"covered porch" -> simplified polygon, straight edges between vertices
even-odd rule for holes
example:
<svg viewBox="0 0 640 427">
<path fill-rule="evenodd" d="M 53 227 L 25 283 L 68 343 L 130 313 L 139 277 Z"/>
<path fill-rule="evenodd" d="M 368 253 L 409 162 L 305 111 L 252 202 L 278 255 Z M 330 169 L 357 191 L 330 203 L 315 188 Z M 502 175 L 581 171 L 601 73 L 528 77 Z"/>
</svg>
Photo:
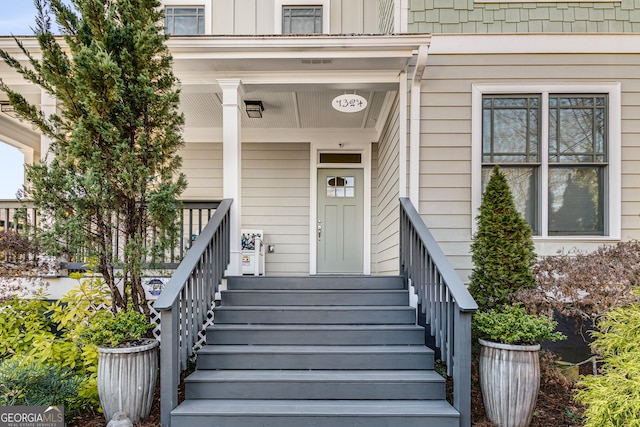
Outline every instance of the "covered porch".
<svg viewBox="0 0 640 427">
<path fill-rule="evenodd" d="M 240 274 L 242 264 L 241 229 L 264 230 L 264 239 L 271 249 L 265 256 L 265 274 L 272 275 L 341 273 L 358 274 L 397 274 L 397 215 L 398 197 L 413 197 L 417 206 L 420 109 L 420 88 L 430 36 L 414 36 L 312 36 L 218 37 L 206 38 L 174 37 L 169 42 L 175 63 L 174 69 L 181 82 L 181 106 L 186 118 L 183 168 L 189 182 L 185 198 L 235 199 L 231 211 L 231 274 Z M 362 97 L 367 107 L 357 112 L 341 112 L 334 108 L 331 101 L 342 95 Z M 354 200 L 340 200 L 330 195 L 342 191 L 354 191 Z M 247 102 L 261 105 L 253 118 L 247 111 Z M 351 185 L 353 179 L 356 188 L 331 188 Z M 335 253 L 340 260 L 330 259 Z"/>
</svg>

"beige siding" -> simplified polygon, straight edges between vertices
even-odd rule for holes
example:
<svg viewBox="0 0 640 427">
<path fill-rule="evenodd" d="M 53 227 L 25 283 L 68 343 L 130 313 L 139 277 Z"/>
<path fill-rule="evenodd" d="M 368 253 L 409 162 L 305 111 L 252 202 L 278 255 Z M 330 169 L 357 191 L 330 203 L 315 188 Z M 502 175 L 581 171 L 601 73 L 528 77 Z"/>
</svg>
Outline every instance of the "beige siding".
<svg viewBox="0 0 640 427">
<path fill-rule="evenodd" d="M 637 71 L 640 60 L 637 55 L 541 55 L 443 55 L 431 54 L 422 87 L 421 155 L 420 170 L 420 211 L 427 224 L 465 282 L 472 268 L 469 250 L 472 224 L 478 212 L 471 212 L 471 91 L 473 83 L 520 84 L 540 83 L 561 84 L 569 82 L 598 83 L 619 81 L 622 85 L 622 239 L 640 239 L 640 128 L 637 119 L 640 108 L 640 76 Z M 602 239 L 547 240 L 535 239 L 539 255 L 553 254 L 559 249 L 577 246 L 587 250 L 609 241 Z"/>
<path fill-rule="evenodd" d="M 385 128 L 378 144 L 377 187 L 377 204 L 374 209 L 377 213 L 376 223 L 376 231 L 377 251 L 375 255 L 377 266 L 371 272 L 381 274 L 398 274 L 398 250 L 399 240 L 398 233 L 399 225 L 398 221 L 399 197 L 399 106 L 398 97 L 396 97 Z"/>
<path fill-rule="evenodd" d="M 222 143 L 187 143 L 180 153 L 183 160 L 183 165 L 182 169 L 186 176 L 188 184 L 188 187 L 182 195 L 182 199 L 189 200 L 220 200 L 223 196 L 223 177 L 222 154 Z"/>
<path fill-rule="evenodd" d="M 309 274 L 309 195 L 310 181 L 309 176 L 310 148 L 308 143 L 265 144 L 257 143 L 244 143 L 242 149 L 242 227 L 249 229 L 263 229 L 266 243 L 276 246 L 273 254 L 266 254 L 266 274 L 273 275 Z"/>
<path fill-rule="evenodd" d="M 275 4 L 274 0 L 213 0 L 212 5 L 212 34 L 221 35 L 241 35 L 274 34 Z M 330 0 L 330 33 L 335 34 L 371 34 L 382 33 L 379 29 L 379 9 L 378 0 Z M 304 1 L 299 4 L 308 4 Z"/>
</svg>

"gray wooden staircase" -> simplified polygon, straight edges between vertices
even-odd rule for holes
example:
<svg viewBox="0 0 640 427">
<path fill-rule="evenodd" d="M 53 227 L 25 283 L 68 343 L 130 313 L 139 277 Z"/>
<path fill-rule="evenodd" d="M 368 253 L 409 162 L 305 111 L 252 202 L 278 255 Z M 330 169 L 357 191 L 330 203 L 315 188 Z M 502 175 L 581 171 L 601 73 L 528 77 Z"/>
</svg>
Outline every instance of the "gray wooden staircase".
<svg viewBox="0 0 640 427">
<path fill-rule="evenodd" d="M 294 278 L 270 277 L 231 277 L 215 312 L 215 325 L 207 331 L 207 344 L 197 353 L 197 370 L 185 380 L 185 401 L 171 412 L 172 427 L 366 427 L 459 427 L 459 413 L 445 401 L 445 380 L 433 370 L 435 353 L 424 345 L 424 329 L 415 325 L 416 310 L 409 306 L 409 296 L 399 277 L 331 277 Z"/>
</svg>

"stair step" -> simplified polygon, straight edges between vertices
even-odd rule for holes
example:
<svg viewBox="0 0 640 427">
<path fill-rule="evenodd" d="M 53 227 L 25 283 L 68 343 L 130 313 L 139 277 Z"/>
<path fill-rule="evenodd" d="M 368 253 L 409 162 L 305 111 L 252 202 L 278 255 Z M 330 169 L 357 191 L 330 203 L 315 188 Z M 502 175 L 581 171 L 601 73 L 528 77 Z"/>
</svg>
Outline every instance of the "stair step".
<svg viewBox="0 0 640 427">
<path fill-rule="evenodd" d="M 262 325 L 258 324 L 246 325 L 215 324 L 207 330 L 207 343 L 214 345 L 231 345 L 235 344 L 262 345 L 315 345 L 320 343 L 327 345 L 420 345 L 424 343 L 424 328 L 416 325 Z"/>
<path fill-rule="evenodd" d="M 295 400 L 189 400 L 184 402 L 172 412 L 172 426 L 177 427 L 185 426 L 192 427 L 214 426 L 219 427 L 298 427 L 302 426 L 325 427 L 425 427 L 451 427 L 459 425 L 459 414 L 445 401 L 389 401 L 385 400 L 359 401 L 315 400 L 304 401 Z"/>
<path fill-rule="evenodd" d="M 265 290 L 269 289 L 310 290 L 324 289 L 328 290 L 387 289 L 394 289 L 399 290 L 404 289 L 404 283 L 402 278 L 398 276 L 311 276 L 303 277 L 281 276 L 264 276 L 260 277 L 244 276 L 232 276 L 227 279 L 228 289 L 233 290 L 261 289 Z"/>
<path fill-rule="evenodd" d="M 278 290 L 227 290 L 221 292 L 223 305 L 232 306 L 343 306 L 351 306 L 390 305 L 394 306 L 401 305 L 408 305 L 409 299 L 408 291 L 403 290 Z"/>
<path fill-rule="evenodd" d="M 245 306 L 219 306 L 214 309 L 216 323 L 231 324 L 415 324 L 416 314 L 415 309 L 407 305 L 401 306 L 345 306 L 323 307 L 299 306 L 275 307 Z"/>
<path fill-rule="evenodd" d="M 229 345 L 218 346 L 206 345 L 198 352 L 197 363 L 198 369 L 298 369 L 355 370 L 388 369 L 418 370 L 433 369 L 434 365 L 434 351 L 424 346 L 287 346 L 267 345 L 263 346 Z"/>
<path fill-rule="evenodd" d="M 421 370 L 408 371 L 404 370 L 346 371 L 256 370 L 252 371 L 236 370 L 197 370 L 185 379 L 186 399 L 193 399 L 326 399 L 349 400 L 366 399 L 383 400 L 428 400 L 445 398 L 444 378 L 434 371 L 428 370 Z"/>
</svg>

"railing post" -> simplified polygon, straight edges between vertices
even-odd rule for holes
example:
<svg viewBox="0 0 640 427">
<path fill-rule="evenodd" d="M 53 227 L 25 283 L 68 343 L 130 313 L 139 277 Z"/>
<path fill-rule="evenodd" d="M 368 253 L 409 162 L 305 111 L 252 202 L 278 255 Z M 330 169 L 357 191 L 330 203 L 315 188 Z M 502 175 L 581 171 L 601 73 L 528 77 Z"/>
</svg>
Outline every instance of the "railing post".
<svg viewBox="0 0 640 427">
<path fill-rule="evenodd" d="M 455 357 L 453 360 L 453 368 L 454 388 L 453 395 L 454 407 L 460 412 L 460 427 L 471 427 L 471 361 L 471 323 L 472 313 L 456 310 L 454 314 L 454 324 L 455 332 L 453 345 Z"/>
<path fill-rule="evenodd" d="M 161 334 L 160 358 L 161 415 L 161 423 L 162 427 L 171 427 L 171 411 L 177 406 L 178 402 L 179 372 L 179 337 L 176 331 L 178 331 L 178 299 L 170 309 L 161 311 Z"/>
</svg>

